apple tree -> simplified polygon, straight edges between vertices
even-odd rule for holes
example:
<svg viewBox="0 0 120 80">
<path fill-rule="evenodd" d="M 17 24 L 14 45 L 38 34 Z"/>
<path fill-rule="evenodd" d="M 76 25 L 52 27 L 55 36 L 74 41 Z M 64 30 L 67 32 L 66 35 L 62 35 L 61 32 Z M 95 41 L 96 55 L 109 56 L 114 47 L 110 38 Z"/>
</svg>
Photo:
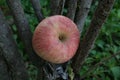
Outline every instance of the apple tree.
<svg viewBox="0 0 120 80">
<path fill-rule="evenodd" d="M 29 75 L 28 74 L 27 67 L 28 63 L 24 61 L 24 59 L 21 54 L 21 52 L 18 47 L 18 43 L 13 35 L 15 33 L 12 27 L 13 26 L 15 26 L 17 31 L 16 32 L 19 38 L 23 45 L 23 47 L 25 51 L 24 53 L 28 55 L 28 62 L 33 65 L 37 68 L 37 75 L 35 79 L 33 80 L 83 80 L 87 76 L 82 76 L 79 74 L 83 65 L 84 62 L 94 45 L 94 43 L 99 33 L 102 26 L 105 22 L 112 8 L 115 1 L 115 0 L 65 0 L 48 0 L 49 4 L 49 9 L 50 11 L 48 16 L 45 15 L 43 9 L 45 7 L 41 7 L 40 0 L 30 0 L 29 4 L 30 3 L 32 7 L 33 12 L 36 16 L 38 23 L 36 22 L 37 24 L 42 21 L 45 17 L 56 15 L 63 15 L 71 19 L 77 26 L 79 30 L 81 35 L 80 42 L 79 46 L 75 55 L 72 59 L 65 63 L 60 64 L 56 64 L 48 62 L 43 59 L 42 59 L 37 55 L 36 54 L 32 46 L 32 32 L 30 27 L 31 27 L 29 22 L 28 17 L 25 12 L 23 8 L 24 8 L 21 2 L 21 0 L 6 0 L 5 3 L 6 3 L 8 7 L 7 7 L 10 11 L 13 18 L 12 21 L 12 25 L 9 20 L 6 20 L 6 17 L 4 13 L 4 10 L 1 5 L 0 14 L 0 80 L 31 80 Z M 96 8 L 93 15 L 90 23 L 85 32 L 84 30 L 84 25 L 90 9 L 92 4 L 92 3 L 97 2 Z M 93 69 L 101 64 L 105 60 L 107 60 L 119 54 L 120 53 L 118 53 L 104 59 L 103 60 L 96 64 L 91 68 L 88 71 L 86 75 Z M 82 33 L 83 32 L 86 34 L 82 35 Z"/>
</svg>

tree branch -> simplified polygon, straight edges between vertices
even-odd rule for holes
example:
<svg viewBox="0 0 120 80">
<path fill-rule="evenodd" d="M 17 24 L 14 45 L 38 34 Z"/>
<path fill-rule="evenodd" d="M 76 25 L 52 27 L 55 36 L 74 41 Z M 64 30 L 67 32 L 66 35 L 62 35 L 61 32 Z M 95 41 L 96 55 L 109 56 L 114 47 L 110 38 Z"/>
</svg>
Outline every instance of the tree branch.
<svg viewBox="0 0 120 80">
<path fill-rule="evenodd" d="M 95 12 L 89 28 L 84 37 L 82 42 L 81 42 L 79 47 L 77 53 L 73 59 L 72 66 L 75 73 L 75 74 L 79 74 L 79 72 L 83 63 L 85 60 L 85 59 L 90 51 L 94 43 L 97 36 L 98 35 L 101 28 L 106 19 L 109 14 L 112 7 L 114 3 L 114 0 L 100 0 L 99 3 L 99 4 Z"/>
<path fill-rule="evenodd" d="M 17 27 L 19 35 L 25 46 L 26 51 L 30 57 L 30 60 L 32 60 L 34 64 L 38 66 L 38 64 L 42 64 L 40 62 L 40 58 L 37 56 L 33 50 L 32 45 L 32 41 L 31 43 L 32 37 L 32 33 L 31 33 L 27 19 L 24 14 L 23 9 L 21 6 L 20 0 L 7 0 L 7 2 L 9 6 L 9 7 L 11 10 L 13 14 L 15 21 L 15 23 Z"/>
<path fill-rule="evenodd" d="M 14 22 L 13 18 L 11 18 L 7 20 L 7 22 L 11 27 L 14 23 Z"/>
<path fill-rule="evenodd" d="M 44 19 L 43 15 L 41 11 L 41 7 L 40 2 L 39 0 L 30 0 L 31 2 L 36 15 L 39 22 Z"/>
<path fill-rule="evenodd" d="M 92 0 L 80 0 L 80 4 L 78 5 L 79 9 L 77 13 L 76 11 L 75 22 L 77 25 L 81 33 L 87 16 L 92 2 Z"/>
<path fill-rule="evenodd" d="M 104 58 L 99 62 L 93 66 L 88 69 L 85 74 L 86 75 L 84 75 L 80 78 L 83 79 L 90 73 L 100 65 L 105 62 L 118 55 L 120 55 L 120 51 L 116 53 L 114 53 L 110 56 L 106 58 L 107 57 Z"/>
<path fill-rule="evenodd" d="M 65 0 L 50 0 L 50 5 L 51 11 L 51 15 L 56 15 L 57 14 L 61 15 L 63 13 L 64 3 L 65 5 Z"/>
<path fill-rule="evenodd" d="M 50 1 L 50 3 L 51 15 L 59 14 L 59 7 L 58 9 L 59 5 L 59 4 L 61 0 L 53 0 L 55 1 L 51 0 Z"/>
<path fill-rule="evenodd" d="M 12 80 L 12 78 L 9 74 L 8 68 L 6 63 L 5 62 L 3 58 L 4 57 L 0 55 L 0 73 L 1 71 L 0 75 L 0 79 L 3 80 Z M 0 49 L 0 54 L 2 54 L 1 50 Z"/>
<path fill-rule="evenodd" d="M 15 80 L 28 80 L 28 78 L 27 71 L 26 71 L 24 63 L 20 54 L 18 51 L 17 46 L 13 38 L 12 39 L 13 35 L 9 26 L 5 21 L 5 17 L 4 17 L 2 12 L 0 8 L 0 20 L 1 18 L 0 23 L 0 50 L 1 48 L 0 53 L 0 55 L 4 55 L 3 56 L 11 70 L 13 74 L 12 76 L 14 77 L 11 77 Z"/>
<path fill-rule="evenodd" d="M 7 0 L 7 3 L 13 14 L 13 15 L 15 22 L 16 25 L 18 30 L 19 35 L 25 47 L 26 52 L 28 53 L 30 61 L 32 61 L 32 63 L 39 69 L 37 70 L 41 70 L 39 71 L 40 73 L 42 69 L 41 68 L 42 65 L 43 67 L 43 60 L 39 57 L 37 56 L 33 50 L 32 45 L 32 33 L 31 33 L 27 19 L 25 16 L 23 9 L 21 6 L 22 6 L 20 2 L 20 0 Z"/>
<path fill-rule="evenodd" d="M 66 0 L 67 10 L 67 15 L 66 16 L 70 18 L 72 20 L 74 20 L 76 10 L 77 6 L 77 1 L 79 0 Z"/>
</svg>

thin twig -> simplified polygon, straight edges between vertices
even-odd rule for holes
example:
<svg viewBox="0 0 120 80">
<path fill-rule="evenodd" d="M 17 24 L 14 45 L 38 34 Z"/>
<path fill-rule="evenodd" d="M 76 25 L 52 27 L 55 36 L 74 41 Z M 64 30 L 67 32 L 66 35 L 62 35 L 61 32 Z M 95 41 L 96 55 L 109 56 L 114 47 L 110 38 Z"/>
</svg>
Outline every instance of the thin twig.
<svg viewBox="0 0 120 80">
<path fill-rule="evenodd" d="M 59 6 L 59 12 L 61 16 L 63 13 L 64 8 L 65 4 L 65 0 L 61 0 Z"/>
<path fill-rule="evenodd" d="M 115 59 L 117 63 L 120 63 L 120 60 L 116 57 L 118 56 L 114 56 L 114 60 Z M 108 52 L 112 55 L 113 55 L 115 54 L 111 51 Z"/>
<path fill-rule="evenodd" d="M 30 0 L 31 2 L 36 15 L 39 22 L 43 19 L 44 19 L 43 15 L 41 11 L 40 1 L 38 0 Z"/>
<path fill-rule="evenodd" d="M 83 40 L 80 44 L 76 55 L 74 56 L 72 64 L 73 69 L 75 74 L 78 74 L 80 70 L 83 63 L 84 63 L 85 59 L 88 55 L 88 54 L 92 48 L 92 47 L 94 44 L 96 38 L 99 33 L 100 30 L 107 17 L 108 16 L 113 5 L 115 0 L 100 0 L 97 8 L 95 12 L 89 28 L 88 29 L 84 37 L 83 36 Z"/>
<path fill-rule="evenodd" d="M 101 61 L 97 63 L 93 66 L 88 69 L 85 73 L 86 74 L 82 76 L 81 79 L 83 79 L 90 73 L 98 67 L 98 66 L 111 59 L 115 56 L 120 55 L 120 51 L 116 53 L 115 53 L 110 56 L 106 58 L 106 57 L 101 60 Z"/>
<path fill-rule="evenodd" d="M 98 80 L 103 80 L 97 76 L 98 75 L 94 75 L 92 76 Z"/>
</svg>

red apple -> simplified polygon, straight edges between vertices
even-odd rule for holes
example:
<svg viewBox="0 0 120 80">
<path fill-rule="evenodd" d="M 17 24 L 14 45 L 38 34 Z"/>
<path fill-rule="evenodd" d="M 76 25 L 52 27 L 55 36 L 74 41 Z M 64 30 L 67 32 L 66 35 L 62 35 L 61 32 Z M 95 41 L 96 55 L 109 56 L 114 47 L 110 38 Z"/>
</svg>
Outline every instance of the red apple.
<svg viewBox="0 0 120 80">
<path fill-rule="evenodd" d="M 74 55 L 75 54 L 78 47 L 80 38 L 80 34 L 78 29 L 74 22 L 68 18 L 64 16 L 58 15 L 54 15 L 56 16 L 52 16 L 45 19 L 41 22 L 39 24 L 36 28 L 33 35 L 32 44 L 35 51 L 39 56 L 45 60 L 46 60 L 53 63 L 63 63 L 71 59 Z"/>
</svg>

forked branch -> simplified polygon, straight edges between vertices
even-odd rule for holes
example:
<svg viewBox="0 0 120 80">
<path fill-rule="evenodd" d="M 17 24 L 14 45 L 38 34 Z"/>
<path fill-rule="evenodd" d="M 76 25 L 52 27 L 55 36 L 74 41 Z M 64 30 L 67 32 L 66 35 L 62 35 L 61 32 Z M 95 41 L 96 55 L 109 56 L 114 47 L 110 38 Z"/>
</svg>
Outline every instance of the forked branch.
<svg viewBox="0 0 120 80">
<path fill-rule="evenodd" d="M 29 56 L 29 58 L 32 62 L 40 71 L 38 72 L 42 72 L 41 69 L 42 64 L 43 66 L 43 62 L 41 58 L 37 56 L 33 50 L 32 45 L 32 32 L 30 31 L 30 27 L 26 17 L 25 16 L 22 6 L 20 2 L 20 0 L 6 0 L 11 11 L 12 11 L 14 18 L 15 23 L 18 30 L 19 35 L 25 47 L 25 49 Z"/>
<path fill-rule="evenodd" d="M 83 41 L 80 43 L 77 53 L 73 59 L 72 66 L 75 74 L 79 74 L 79 72 L 83 63 L 84 63 L 85 59 L 92 48 L 92 47 L 94 44 L 96 38 L 99 33 L 100 30 L 107 17 L 109 14 L 112 7 L 114 3 L 114 0 L 99 0 L 99 3 L 97 8 L 92 19 L 90 26 L 87 31 L 84 37 L 83 36 Z"/>
<path fill-rule="evenodd" d="M 31 43 L 32 37 L 32 32 L 30 31 L 30 27 L 26 17 L 25 16 L 22 6 L 20 2 L 20 0 L 7 0 L 8 5 L 12 12 L 14 17 L 16 26 L 18 30 L 19 35 L 25 46 L 26 51 L 30 57 L 30 61 L 31 59 L 35 65 L 39 66 L 40 63 L 37 63 L 41 61 L 38 59 L 40 59 L 34 52 L 32 48 L 32 41 Z"/>
<path fill-rule="evenodd" d="M 10 28 L 8 24 L 6 23 L 5 18 L 0 8 L 0 20 L 1 18 L 0 23 L 0 57 L 1 55 L 3 59 L 4 57 L 4 61 L 5 61 L 7 65 L 4 67 L 8 67 L 8 69 L 10 69 L 12 73 L 10 75 L 12 78 L 12 80 L 28 80 L 28 76 L 27 71 L 25 67 L 25 65 L 19 52 L 18 51 L 17 46 L 13 38 L 13 35 Z"/>
</svg>

